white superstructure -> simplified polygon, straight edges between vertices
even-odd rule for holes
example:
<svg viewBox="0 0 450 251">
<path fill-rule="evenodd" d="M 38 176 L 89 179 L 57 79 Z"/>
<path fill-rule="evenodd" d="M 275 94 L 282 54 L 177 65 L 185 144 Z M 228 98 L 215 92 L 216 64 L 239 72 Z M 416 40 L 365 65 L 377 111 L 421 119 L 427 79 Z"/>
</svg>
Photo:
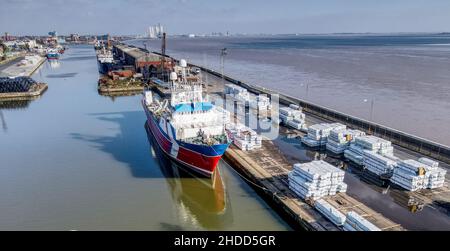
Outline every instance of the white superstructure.
<svg viewBox="0 0 450 251">
<path fill-rule="evenodd" d="M 187 64 L 185 60 L 180 60 L 180 66 L 184 67 L 180 75 L 174 72 L 170 73 L 171 87 L 171 96 L 170 101 L 166 100 L 162 102 L 146 100 L 146 103 L 151 103 L 151 107 L 160 117 L 160 126 L 169 136 L 173 136 L 175 140 L 203 141 L 212 143 L 215 141 L 222 141 L 225 136 L 225 129 L 224 124 L 229 122 L 229 113 L 223 109 L 215 106 L 203 97 L 203 88 L 201 82 L 186 81 L 186 70 Z M 168 129 L 173 128 L 173 133 Z"/>
<path fill-rule="evenodd" d="M 103 64 L 104 63 L 113 63 L 114 61 L 114 59 L 113 54 L 111 50 L 107 50 L 107 49 L 103 47 L 103 48 L 97 51 L 97 58 L 99 62 Z"/>
</svg>

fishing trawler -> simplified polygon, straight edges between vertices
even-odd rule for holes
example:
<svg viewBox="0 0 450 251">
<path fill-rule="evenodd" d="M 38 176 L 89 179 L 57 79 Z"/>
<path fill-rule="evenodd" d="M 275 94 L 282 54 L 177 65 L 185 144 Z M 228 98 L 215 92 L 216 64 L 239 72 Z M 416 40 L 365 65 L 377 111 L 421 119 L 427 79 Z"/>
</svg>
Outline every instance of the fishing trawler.
<svg viewBox="0 0 450 251">
<path fill-rule="evenodd" d="M 57 50 L 52 48 L 51 48 L 47 50 L 46 55 L 47 59 L 51 60 L 54 59 L 58 59 L 60 55 L 59 54 Z"/>
<path fill-rule="evenodd" d="M 98 66 L 99 70 L 100 73 L 105 74 L 109 72 L 113 68 L 114 64 L 114 59 L 112 51 L 108 49 L 103 46 L 101 49 L 97 50 L 96 50 Z"/>
<path fill-rule="evenodd" d="M 148 119 L 147 123 L 156 141 L 165 154 L 175 161 L 205 176 L 212 177 L 219 161 L 231 142 L 225 131 L 224 120 L 224 115 L 222 111 L 203 97 L 202 83 L 200 81 L 190 80 L 186 77 L 186 72 L 187 62 L 184 60 L 180 60 L 180 72 L 170 72 L 171 91 L 170 100 L 158 98 L 157 94 L 150 91 L 145 91 L 142 103 Z"/>
</svg>

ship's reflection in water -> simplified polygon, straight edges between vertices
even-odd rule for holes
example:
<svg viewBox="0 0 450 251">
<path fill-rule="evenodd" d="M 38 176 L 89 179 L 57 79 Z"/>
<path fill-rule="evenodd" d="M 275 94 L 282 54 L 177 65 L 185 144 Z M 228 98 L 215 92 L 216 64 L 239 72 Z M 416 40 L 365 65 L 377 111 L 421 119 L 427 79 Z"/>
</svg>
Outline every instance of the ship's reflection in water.
<svg viewBox="0 0 450 251">
<path fill-rule="evenodd" d="M 220 173 L 220 165 L 217 170 L 211 178 L 198 177 L 188 169 L 176 163 L 168 158 L 161 150 L 154 140 L 153 136 L 146 122 L 145 127 L 151 148 L 151 154 L 158 160 L 160 169 L 165 177 L 172 195 L 175 202 L 178 217 L 183 222 L 201 229 L 213 230 L 216 229 L 223 229 L 230 225 L 233 221 L 230 203 L 224 183 Z"/>
<path fill-rule="evenodd" d="M 0 123 L 3 133 L 7 133 L 8 129 L 8 126 L 5 113 L 3 111 L 11 110 L 24 109 L 28 107 L 31 101 L 31 100 L 6 100 L 1 101 L 0 99 Z"/>
<path fill-rule="evenodd" d="M 55 69 L 59 68 L 60 67 L 60 63 L 58 59 L 50 59 L 52 60 L 48 60 L 50 67 L 50 68 Z"/>
</svg>

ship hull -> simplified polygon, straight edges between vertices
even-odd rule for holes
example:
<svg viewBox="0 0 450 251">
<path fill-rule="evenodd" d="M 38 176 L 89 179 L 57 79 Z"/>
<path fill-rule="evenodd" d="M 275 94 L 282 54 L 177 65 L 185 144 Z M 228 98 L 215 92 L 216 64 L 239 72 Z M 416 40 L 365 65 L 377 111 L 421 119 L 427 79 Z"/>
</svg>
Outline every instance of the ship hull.
<svg viewBox="0 0 450 251">
<path fill-rule="evenodd" d="M 219 161 L 230 144 L 221 144 L 209 146 L 191 144 L 171 139 L 160 127 L 156 119 L 143 102 L 143 106 L 147 116 L 147 124 L 152 134 L 162 151 L 174 161 L 184 166 L 189 168 L 199 174 L 210 178 L 213 175 Z M 173 151 L 174 144 L 176 144 L 177 151 Z"/>
<path fill-rule="evenodd" d="M 113 69 L 114 64 L 112 63 L 102 63 L 99 61 L 97 61 L 98 65 L 99 72 L 102 74 L 106 74 Z"/>
<path fill-rule="evenodd" d="M 60 57 L 58 56 L 60 55 L 51 53 L 50 55 L 50 53 L 46 55 L 47 59 L 57 59 Z"/>
</svg>

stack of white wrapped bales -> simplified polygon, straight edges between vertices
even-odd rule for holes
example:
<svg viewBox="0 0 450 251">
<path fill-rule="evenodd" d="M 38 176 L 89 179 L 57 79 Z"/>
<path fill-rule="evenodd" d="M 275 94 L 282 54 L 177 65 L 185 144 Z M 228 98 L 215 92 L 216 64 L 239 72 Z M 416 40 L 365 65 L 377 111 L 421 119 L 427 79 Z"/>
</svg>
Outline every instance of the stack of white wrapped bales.
<svg viewBox="0 0 450 251">
<path fill-rule="evenodd" d="M 356 137 L 354 141 L 350 145 L 347 150 L 344 151 L 344 156 L 351 161 L 359 165 L 363 165 L 364 150 L 366 150 L 386 156 L 393 156 L 393 147 L 390 141 L 385 140 L 375 136 L 369 135 L 362 136 Z"/>
<path fill-rule="evenodd" d="M 337 226 L 343 226 L 346 220 L 346 216 L 340 212 L 335 208 L 323 199 L 320 199 L 316 201 L 315 200 L 314 207 L 321 213 L 334 224 Z"/>
<path fill-rule="evenodd" d="M 329 135 L 332 130 L 345 130 L 346 126 L 339 123 L 323 123 L 319 124 L 316 124 L 309 127 L 307 131 L 307 135 L 303 137 L 302 136 L 301 142 L 310 147 L 317 147 L 321 146 L 326 145 L 327 141 Z"/>
<path fill-rule="evenodd" d="M 303 113 L 301 108 L 297 105 L 292 104 L 288 107 L 283 107 L 279 108 L 279 115 L 281 122 L 283 122 L 286 126 L 291 127 L 295 129 L 302 130 L 306 130 L 305 118 L 305 114 Z"/>
<path fill-rule="evenodd" d="M 233 141 L 234 145 L 236 145 L 240 150 L 247 151 L 262 148 L 262 136 L 258 135 L 255 131 L 248 127 L 240 123 L 230 123 L 225 125 L 225 128 L 228 135 Z"/>
<path fill-rule="evenodd" d="M 391 178 L 391 182 L 398 185 L 403 188 L 410 191 L 414 191 L 422 189 L 432 189 L 441 187 L 444 185 L 445 181 L 446 170 L 438 167 L 438 162 L 436 162 L 426 158 L 421 158 L 417 161 L 410 159 L 399 162 Z"/>
<path fill-rule="evenodd" d="M 345 129 L 340 128 L 336 129 L 333 129 L 330 133 L 327 139 L 326 148 L 328 150 L 336 154 L 341 154 L 347 149 L 350 144 L 356 137 L 363 136 L 365 135 L 365 133 L 359 130 Z"/>
<path fill-rule="evenodd" d="M 429 168 L 429 169 L 425 175 L 425 187 L 423 188 L 431 189 L 440 188 L 438 187 L 443 187 L 445 183 L 445 176 L 447 171 L 444 169 L 439 167 L 439 163 L 430 159 L 423 157 L 419 158 L 419 162 L 426 164 Z"/>
<path fill-rule="evenodd" d="M 355 212 L 351 211 L 346 214 L 346 220 L 343 228 L 344 228 L 345 231 L 381 231 L 381 229 L 380 229 L 364 218 Z"/>
<path fill-rule="evenodd" d="M 288 174 L 289 182 L 289 187 L 300 197 L 304 199 L 307 198 L 318 199 L 324 196 L 333 195 L 340 192 L 346 192 L 348 186 L 343 182 L 344 178 L 345 172 L 321 160 L 319 161 L 314 161 L 307 163 L 299 164 L 295 164 L 292 171 Z"/>
<path fill-rule="evenodd" d="M 246 106 L 250 99 L 250 93 L 247 91 L 248 90 L 237 85 L 231 84 L 226 84 L 225 87 L 225 94 L 228 94 L 237 100 L 243 102 Z"/>
<path fill-rule="evenodd" d="M 268 95 L 261 94 L 259 95 L 254 97 L 254 99 L 251 99 L 249 102 L 249 106 L 254 109 L 259 109 L 257 110 L 264 111 L 269 110 L 271 109 L 271 105 L 270 100 L 267 96 Z"/>
<path fill-rule="evenodd" d="M 364 150 L 363 153 L 363 166 L 369 171 L 377 175 L 390 174 L 391 174 L 396 166 L 399 159 L 393 156 L 387 155 L 382 155 L 370 150 Z"/>
</svg>

